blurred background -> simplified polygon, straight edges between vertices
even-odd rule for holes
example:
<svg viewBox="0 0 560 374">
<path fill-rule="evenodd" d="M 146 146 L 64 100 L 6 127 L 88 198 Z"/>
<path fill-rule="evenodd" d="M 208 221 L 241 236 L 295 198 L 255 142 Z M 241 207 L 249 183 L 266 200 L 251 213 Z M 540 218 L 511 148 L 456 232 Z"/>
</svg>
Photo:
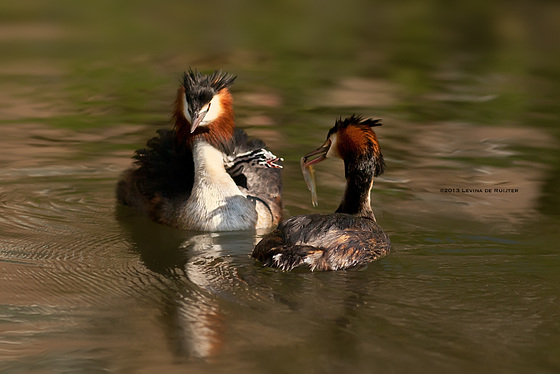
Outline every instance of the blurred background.
<svg viewBox="0 0 560 374">
<path fill-rule="evenodd" d="M 0 371 L 4 373 L 119 372 L 221 372 L 416 372 L 421 367 L 431 372 L 557 372 L 560 368 L 560 252 L 559 243 L 560 203 L 560 105 L 560 3 L 553 1 L 369 1 L 365 0 L 205 1 L 8 1 L 0 2 Z M 248 255 L 260 233 L 197 234 L 163 228 L 115 206 L 114 187 L 121 172 L 131 164 L 131 155 L 161 128 L 169 128 L 171 108 L 181 73 L 191 67 L 207 72 L 222 69 L 238 76 L 232 88 L 237 126 L 264 140 L 274 153 L 285 158 L 284 197 L 286 216 L 335 210 L 345 185 L 341 162 L 318 165 L 319 208 L 313 209 L 299 167 L 299 157 L 320 145 L 336 119 L 355 113 L 384 120 L 376 130 L 388 168 L 375 184 L 372 199 L 378 221 L 393 239 L 393 254 L 362 271 L 318 274 L 277 272 L 259 267 Z M 447 189 L 497 189 L 517 189 L 517 193 L 441 192 Z"/>
</svg>

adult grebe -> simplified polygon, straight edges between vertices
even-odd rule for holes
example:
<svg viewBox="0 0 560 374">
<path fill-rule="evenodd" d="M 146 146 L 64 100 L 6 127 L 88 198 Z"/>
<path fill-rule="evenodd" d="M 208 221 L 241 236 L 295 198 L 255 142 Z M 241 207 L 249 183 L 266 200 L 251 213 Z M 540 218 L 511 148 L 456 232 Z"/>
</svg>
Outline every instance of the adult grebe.
<svg viewBox="0 0 560 374">
<path fill-rule="evenodd" d="M 146 148 L 136 151 L 134 166 L 124 172 L 117 186 L 117 199 L 123 204 L 131 206 L 157 222 L 179 228 L 206 231 L 225 231 L 272 227 L 278 224 L 282 214 L 281 191 L 280 159 L 265 149 L 265 144 L 259 140 L 248 140 L 246 133 L 235 128 L 232 98 L 228 88 L 237 77 L 217 71 L 210 75 L 204 75 L 196 70 L 190 70 L 183 75 L 177 95 L 173 117 L 175 125 L 173 130 L 159 130 L 158 135 L 147 142 Z"/>
<path fill-rule="evenodd" d="M 390 250 L 390 239 L 376 222 L 370 203 L 370 192 L 373 185 L 373 179 L 384 171 L 385 165 L 376 135 L 370 127 L 382 125 L 379 120 L 365 119 L 354 115 L 343 120 L 338 120 L 328 133 L 326 142 L 318 149 L 304 156 L 301 161 L 303 171 L 313 195 L 313 201 L 316 206 L 314 178 L 310 178 L 311 166 L 329 157 L 337 157 L 344 160 L 346 183 L 346 190 L 338 208 L 334 214 L 317 214 L 294 216 L 282 222 L 275 231 L 271 232 L 258 243 L 252 252 L 252 256 L 269 266 L 290 270 L 296 267 L 308 267 L 312 270 L 341 270 L 365 264 L 388 254 Z"/>
</svg>

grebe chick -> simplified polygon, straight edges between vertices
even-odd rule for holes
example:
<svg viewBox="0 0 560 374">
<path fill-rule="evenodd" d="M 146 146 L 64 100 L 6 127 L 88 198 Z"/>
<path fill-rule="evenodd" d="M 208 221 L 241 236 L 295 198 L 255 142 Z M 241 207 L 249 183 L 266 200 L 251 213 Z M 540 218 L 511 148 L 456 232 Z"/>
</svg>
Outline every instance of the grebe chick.
<svg viewBox="0 0 560 374">
<path fill-rule="evenodd" d="M 371 127 L 382 125 L 379 120 L 365 119 L 354 115 L 343 120 L 338 120 L 328 133 L 327 140 L 320 148 L 305 155 L 301 162 L 306 179 L 313 195 L 315 190 L 313 177 L 310 181 L 307 175 L 312 165 L 322 161 L 329 157 L 337 157 L 344 160 L 346 183 L 345 193 L 337 210 L 331 214 L 317 214 L 294 216 L 282 222 L 277 228 L 262 239 L 252 251 L 252 256 L 267 266 L 276 267 L 287 271 L 297 267 L 308 267 L 312 270 L 342 270 L 366 264 L 388 254 L 390 250 L 390 239 L 376 222 L 370 203 L 370 193 L 375 177 L 383 173 L 385 165 L 376 135 Z"/>
<path fill-rule="evenodd" d="M 204 231 L 227 231 L 274 227 L 280 221 L 282 212 L 281 191 L 280 159 L 264 148 L 265 144 L 259 140 L 249 140 L 245 132 L 235 128 L 232 98 L 228 89 L 237 77 L 217 71 L 210 75 L 204 75 L 196 70 L 190 70 L 183 75 L 178 91 L 173 114 L 174 130 L 159 130 L 158 135 L 147 142 L 146 148 L 136 151 L 134 166 L 124 172 L 117 186 L 117 201 L 134 208 L 157 222 L 179 228 Z"/>
</svg>

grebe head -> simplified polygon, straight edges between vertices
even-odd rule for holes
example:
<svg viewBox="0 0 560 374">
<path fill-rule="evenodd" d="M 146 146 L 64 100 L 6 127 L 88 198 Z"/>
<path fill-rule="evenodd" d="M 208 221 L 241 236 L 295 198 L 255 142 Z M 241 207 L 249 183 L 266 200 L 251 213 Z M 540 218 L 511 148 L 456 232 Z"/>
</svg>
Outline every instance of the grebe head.
<svg viewBox="0 0 560 374">
<path fill-rule="evenodd" d="M 211 143 L 227 141 L 232 135 L 234 126 L 232 99 L 228 89 L 234 81 L 236 77 L 221 71 L 216 71 L 212 74 L 204 75 L 196 70 L 191 69 L 183 74 L 177 96 L 174 113 L 175 125 L 178 137 L 183 140 L 187 140 L 199 135 L 203 135 Z"/>
<path fill-rule="evenodd" d="M 344 119 L 338 119 L 335 124 L 329 131 L 325 143 L 317 149 L 305 155 L 302 159 L 302 166 L 310 166 L 320 162 L 330 157 L 335 157 L 343 160 L 347 163 L 356 163 L 363 159 L 373 161 L 373 175 L 377 176 L 383 173 L 385 166 L 376 135 L 372 128 L 376 126 L 381 126 L 381 120 L 365 119 L 360 116 L 353 115 Z"/>
<path fill-rule="evenodd" d="M 345 168 L 345 176 L 347 180 L 347 187 L 343 201 L 337 211 L 355 213 L 359 213 L 373 217 L 373 213 L 369 205 L 369 195 L 373 182 L 373 178 L 383 173 L 385 166 L 376 135 L 371 127 L 381 126 L 380 120 L 364 119 L 359 116 L 354 115 L 350 117 L 337 120 L 334 126 L 329 130 L 325 143 L 317 149 L 307 154 L 301 158 L 301 167 L 307 185 L 312 195 L 313 206 L 317 206 L 318 202 L 314 170 L 312 166 L 330 157 L 335 157 L 344 160 Z M 355 193 L 355 196 L 349 196 Z"/>
</svg>

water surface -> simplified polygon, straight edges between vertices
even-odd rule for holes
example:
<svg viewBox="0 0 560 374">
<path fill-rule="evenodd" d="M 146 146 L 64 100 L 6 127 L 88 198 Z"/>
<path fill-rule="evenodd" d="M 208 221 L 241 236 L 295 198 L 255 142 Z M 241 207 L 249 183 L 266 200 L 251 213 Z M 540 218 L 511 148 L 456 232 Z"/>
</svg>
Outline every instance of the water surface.
<svg viewBox="0 0 560 374">
<path fill-rule="evenodd" d="M 86 5 L 60 0 L 51 3 L 6 1 L 0 7 L 0 131 L 0 373 L 151 373 L 155 372 L 302 373 L 449 373 L 552 373 L 560 371 L 560 278 L 559 217 L 560 154 L 558 147 L 560 53 L 557 42 L 559 6 L 554 3 L 461 2 L 456 5 L 357 1 L 335 2 L 185 4 L 181 2 L 120 4 L 102 1 Z M 279 271 L 262 267 L 248 256 L 262 232 L 198 233 L 162 227 L 115 203 L 114 188 L 121 172 L 131 164 L 130 155 L 159 129 L 169 127 L 170 110 L 180 74 L 191 65 L 205 71 L 222 68 L 239 76 L 232 89 L 238 126 L 266 141 L 272 151 L 285 158 L 284 197 L 286 216 L 335 210 L 344 187 L 342 163 L 334 160 L 317 166 L 319 207 L 314 209 L 299 170 L 299 156 L 319 146 L 337 117 L 356 113 L 383 119 L 383 126 L 376 129 L 387 165 L 386 173 L 376 180 L 372 200 L 377 220 L 393 240 L 391 255 L 361 270 L 319 273 Z"/>
</svg>

